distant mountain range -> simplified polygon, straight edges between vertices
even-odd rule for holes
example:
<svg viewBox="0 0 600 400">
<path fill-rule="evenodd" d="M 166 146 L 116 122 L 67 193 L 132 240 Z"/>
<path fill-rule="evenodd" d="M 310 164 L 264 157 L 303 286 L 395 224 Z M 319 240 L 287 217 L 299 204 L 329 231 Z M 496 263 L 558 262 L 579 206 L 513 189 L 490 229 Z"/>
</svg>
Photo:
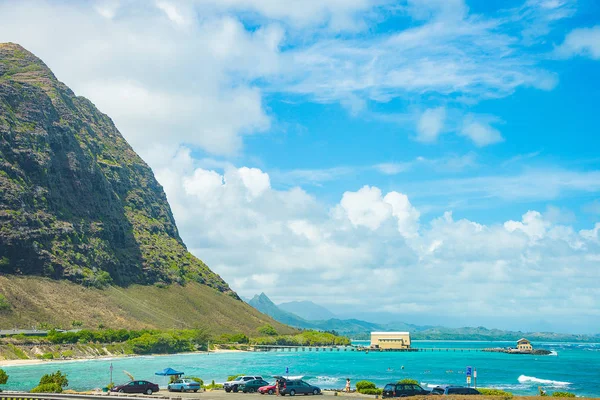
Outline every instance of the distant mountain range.
<svg viewBox="0 0 600 400">
<path fill-rule="evenodd" d="M 335 331 L 340 334 L 356 339 L 369 339 L 371 331 L 410 331 L 413 340 L 471 340 L 494 341 L 502 340 L 515 341 L 523 337 L 535 341 L 600 342 L 600 334 L 592 335 L 564 334 L 548 332 L 535 332 L 507 331 L 482 327 L 472 327 L 450 328 L 438 326 L 422 326 L 398 322 L 394 322 L 387 324 L 380 324 L 356 319 L 320 318 L 335 314 L 321 306 L 309 301 L 283 303 L 278 306 L 270 300 L 266 294 L 255 295 L 248 303 L 259 311 L 284 324 L 303 329 L 314 329 L 324 331 Z"/>
</svg>

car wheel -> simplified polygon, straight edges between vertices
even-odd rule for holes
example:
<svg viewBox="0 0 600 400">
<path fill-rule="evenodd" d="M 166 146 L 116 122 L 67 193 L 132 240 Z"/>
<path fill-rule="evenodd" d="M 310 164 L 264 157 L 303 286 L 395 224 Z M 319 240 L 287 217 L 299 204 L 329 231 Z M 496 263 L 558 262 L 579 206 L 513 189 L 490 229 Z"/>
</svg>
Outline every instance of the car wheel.
<svg viewBox="0 0 600 400">
<path fill-rule="evenodd" d="M 313 395 L 317 395 L 318 394 L 318 390 L 316 389 L 313 390 Z"/>
<path fill-rule="evenodd" d="M 194 391 L 193 389 L 194 393 L 198 392 L 198 389 L 194 389 Z"/>
<path fill-rule="evenodd" d="M 269 395 L 273 395 L 274 391 L 271 389 L 269 389 L 268 392 Z"/>
<path fill-rule="evenodd" d="M 290 392 L 290 396 L 295 396 L 296 393 L 295 390 L 291 390 Z"/>
<path fill-rule="evenodd" d="M 172 392 L 173 391 L 171 387 L 170 386 L 166 389 L 170 392 Z"/>
<path fill-rule="evenodd" d="M 119 389 L 118 392 L 120 393 L 124 393 L 124 390 L 123 389 Z"/>
<path fill-rule="evenodd" d="M 235 385 L 232 387 L 232 391 L 235 393 L 239 392 L 238 391 L 238 387 L 239 386 Z"/>
<path fill-rule="evenodd" d="M 148 395 L 152 395 L 153 392 L 152 389 L 147 389 L 145 393 Z"/>
<path fill-rule="evenodd" d="M 231 389 L 230 388 L 226 388 L 225 390 L 227 393 L 231 392 Z"/>
</svg>

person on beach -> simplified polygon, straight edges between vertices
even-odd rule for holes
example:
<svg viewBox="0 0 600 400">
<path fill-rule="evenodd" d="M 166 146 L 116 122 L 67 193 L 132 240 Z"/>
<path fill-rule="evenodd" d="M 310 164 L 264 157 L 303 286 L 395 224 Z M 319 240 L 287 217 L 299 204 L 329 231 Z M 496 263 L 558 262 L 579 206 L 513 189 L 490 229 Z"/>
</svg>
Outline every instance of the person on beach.
<svg viewBox="0 0 600 400">
<path fill-rule="evenodd" d="M 350 377 L 349 379 L 348 377 L 346 381 L 345 392 L 349 393 L 351 389 L 350 381 Z"/>
</svg>

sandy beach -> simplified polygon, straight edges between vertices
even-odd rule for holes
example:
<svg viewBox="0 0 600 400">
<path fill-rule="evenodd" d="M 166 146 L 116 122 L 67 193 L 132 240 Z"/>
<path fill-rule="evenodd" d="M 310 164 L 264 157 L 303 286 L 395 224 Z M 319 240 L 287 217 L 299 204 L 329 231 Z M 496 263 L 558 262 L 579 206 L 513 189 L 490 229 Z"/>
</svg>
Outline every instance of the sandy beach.
<svg viewBox="0 0 600 400">
<path fill-rule="evenodd" d="M 169 356 L 173 354 L 151 354 L 149 355 L 117 355 L 102 357 L 87 357 L 64 359 L 53 359 L 49 360 L 35 359 L 2 360 L 0 360 L 0 368 L 7 367 L 29 365 L 54 364 L 57 363 L 80 362 L 92 360 L 110 360 L 120 358 L 143 357 L 153 356 L 157 357 L 164 356 Z M 242 350 L 216 349 L 209 352 L 204 351 L 184 353 L 177 353 L 180 354 L 200 354 L 223 353 L 235 353 L 242 352 Z"/>
</svg>

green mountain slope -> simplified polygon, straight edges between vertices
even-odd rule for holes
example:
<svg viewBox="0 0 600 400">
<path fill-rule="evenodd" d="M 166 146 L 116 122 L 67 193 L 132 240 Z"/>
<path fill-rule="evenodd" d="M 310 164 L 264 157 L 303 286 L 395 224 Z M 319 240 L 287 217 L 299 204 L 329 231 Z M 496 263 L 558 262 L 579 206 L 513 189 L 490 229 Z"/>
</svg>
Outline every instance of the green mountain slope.
<svg viewBox="0 0 600 400">
<path fill-rule="evenodd" d="M 236 297 L 225 282 L 202 262 L 188 252 L 180 237 L 164 192 L 150 169 L 123 138 L 109 117 L 99 112 L 89 100 L 75 95 L 69 88 L 59 81 L 42 61 L 18 45 L 7 43 L 0 46 L 0 269 L 3 273 L 64 278 L 90 286 L 142 284 L 199 282 Z"/>
<path fill-rule="evenodd" d="M 175 284 L 165 287 L 141 285 L 131 285 L 127 287 L 111 286 L 101 289 L 91 288 L 65 280 L 57 280 L 34 276 L 2 275 L 0 279 L 0 289 L 5 307 L 0 307 L 0 327 L 5 328 L 21 327 L 29 329 L 34 326 L 58 327 L 71 330 L 73 321 L 80 323 L 82 328 L 93 329 L 103 326 L 114 328 L 137 329 L 147 328 L 166 329 L 174 328 L 183 329 L 200 327 L 207 329 L 214 335 L 238 333 L 244 333 L 249 336 L 257 336 L 259 327 L 270 324 L 281 334 L 293 334 L 297 331 L 274 320 L 233 297 L 202 284 L 191 282 L 183 286 Z"/>
</svg>

